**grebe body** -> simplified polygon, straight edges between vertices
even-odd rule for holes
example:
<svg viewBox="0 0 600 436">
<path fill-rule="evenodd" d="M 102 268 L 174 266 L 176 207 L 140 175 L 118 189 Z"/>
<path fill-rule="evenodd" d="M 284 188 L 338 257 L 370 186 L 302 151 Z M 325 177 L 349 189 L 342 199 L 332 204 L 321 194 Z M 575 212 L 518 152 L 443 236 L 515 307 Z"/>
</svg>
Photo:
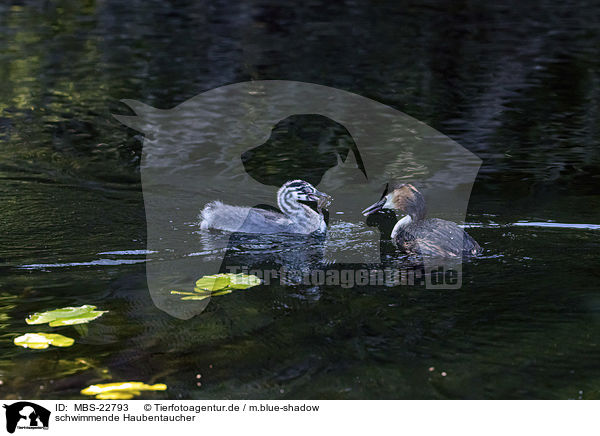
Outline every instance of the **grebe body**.
<svg viewBox="0 0 600 436">
<path fill-rule="evenodd" d="M 201 229 L 213 229 L 234 232 L 266 234 L 283 233 L 308 234 L 315 232 L 323 232 L 327 229 L 322 210 L 330 204 L 331 197 L 319 191 L 309 183 L 301 180 L 293 180 L 285 183 L 279 190 L 277 196 L 278 206 L 282 213 L 269 210 L 239 206 L 226 205 L 220 201 L 214 201 L 207 204 L 201 212 Z M 316 211 L 304 202 L 317 203 Z"/>
<path fill-rule="evenodd" d="M 479 254 L 482 250 L 478 243 L 460 227 L 455 223 L 437 218 L 425 219 L 426 212 L 424 196 L 411 184 L 401 184 L 388 193 L 387 188 L 380 200 L 363 211 L 365 217 L 384 209 L 395 209 L 406 215 L 397 222 L 392 231 L 391 238 L 394 244 L 401 250 L 407 253 L 431 257 L 445 257 L 470 256 Z"/>
</svg>

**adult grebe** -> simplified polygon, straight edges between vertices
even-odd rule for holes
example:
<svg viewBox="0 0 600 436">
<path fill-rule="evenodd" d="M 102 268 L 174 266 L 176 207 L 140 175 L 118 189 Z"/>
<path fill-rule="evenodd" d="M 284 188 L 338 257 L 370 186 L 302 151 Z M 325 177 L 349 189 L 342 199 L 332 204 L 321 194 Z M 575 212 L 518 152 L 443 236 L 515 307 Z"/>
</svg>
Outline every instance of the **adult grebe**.
<svg viewBox="0 0 600 436">
<path fill-rule="evenodd" d="M 309 234 L 315 232 L 325 232 L 326 224 L 321 210 L 325 208 L 331 203 L 331 197 L 319 191 L 309 183 L 301 180 L 293 180 L 285 183 L 279 190 L 277 196 L 278 205 L 282 213 L 262 209 L 227 205 L 219 201 L 208 203 L 201 212 L 201 229 L 216 229 L 235 232 L 269 234 L 276 233 L 286 233 Z M 317 202 L 317 211 L 316 211 L 302 202 Z"/>
<path fill-rule="evenodd" d="M 380 200 L 364 210 L 363 214 L 367 216 L 383 209 L 395 209 L 407 215 L 397 222 L 392 231 L 391 238 L 395 245 L 407 253 L 416 254 L 432 257 L 450 257 L 479 254 L 482 250 L 476 241 L 455 223 L 439 219 L 425 219 L 426 212 L 424 196 L 411 184 L 403 184 L 398 186 L 389 193 L 385 190 Z"/>
</svg>

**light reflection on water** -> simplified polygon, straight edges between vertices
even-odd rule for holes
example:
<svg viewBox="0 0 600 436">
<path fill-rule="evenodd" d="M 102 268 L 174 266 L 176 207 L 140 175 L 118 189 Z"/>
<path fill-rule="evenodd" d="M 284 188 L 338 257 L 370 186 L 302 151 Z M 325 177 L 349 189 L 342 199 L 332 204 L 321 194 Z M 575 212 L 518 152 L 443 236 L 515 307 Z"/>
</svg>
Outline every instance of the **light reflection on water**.
<svg viewBox="0 0 600 436">
<path fill-rule="evenodd" d="M 250 245 L 235 244 L 224 250 L 193 252 L 184 255 L 190 257 L 215 256 L 229 250 L 242 254 L 260 256 L 261 252 L 273 253 L 306 249 L 306 245 L 302 242 L 294 241 L 294 236 L 285 236 L 293 244 L 288 248 L 281 244 L 282 235 L 264 235 L 260 237 L 248 235 Z M 501 224 L 492 222 L 484 223 L 465 223 L 458 226 L 465 228 L 496 228 L 525 227 L 539 227 L 546 228 L 596 230 L 600 229 L 600 225 L 594 224 L 567 223 L 528 221 L 521 221 L 515 223 Z M 88 266 L 113 266 L 123 264 L 130 264 L 147 262 L 147 258 L 139 259 L 98 259 L 89 261 L 47 264 L 28 264 L 17 266 L 17 268 L 36 270 L 34 269 L 44 270 L 50 268 L 62 268 Z M 339 248 L 356 247 L 353 243 L 354 240 L 361 241 L 360 232 L 369 230 L 365 226 L 335 221 L 330 226 L 328 231 L 346 235 L 346 238 L 337 238 Z M 116 250 L 97 253 L 101 255 L 128 256 L 150 254 L 161 254 L 152 250 Z M 202 235 L 205 246 L 210 246 L 210 238 L 230 238 L 228 233 L 213 232 L 209 234 L 205 232 L 196 232 Z M 270 242 L 264 240 L 271 238 Z"/>
<path fill-rule="evenodd" d="M 596 230 L 600 229 L 600 224 L 588 224 L 568 223 L 546 222 L 532 222 L 522 221 L 511 224 L 514 226 L 531 227 L 541 227 L 556 228 L 577 229 L 581 229 Z"/>
</svg>

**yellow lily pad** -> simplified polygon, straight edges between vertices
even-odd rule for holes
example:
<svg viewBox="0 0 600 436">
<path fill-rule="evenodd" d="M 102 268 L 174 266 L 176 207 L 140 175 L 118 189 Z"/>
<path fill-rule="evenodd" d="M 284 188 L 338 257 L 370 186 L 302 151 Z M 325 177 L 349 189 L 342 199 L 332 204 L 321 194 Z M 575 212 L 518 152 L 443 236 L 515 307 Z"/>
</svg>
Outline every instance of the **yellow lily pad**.
<svg viewBox="0 0 600 436">
<path fill-rule="evenodd" d="M 112 383 L 92 385 L 82 390 L 80 394 L 87 395 L 94 395 L 96 399 L 130 399 L 141 394 L 142 391 L 163 391 L 167 389 L 166 384 L 158 384 L 150 385 L 140 382 L 120 382 L 118 383 Z"/>
<path fill-rule="evenodd" d="M 134 398 L 134 396 L 138 395 L 141 393 L 138 391 L 133 391 L 131 392 L 109 392 L 101 394 L 96 395 L 95 397 L 96 399 L 107 400 L 126 400 Z"/>
<path fill-rule="evenodd" d="M 34 325 L 48 323 L 50 327 L 81 324 L 86 323 L 95 319 L 103 315 L 106 311 L 96 311 L 96 306 L 90 305 L 84 305 L 79 307 L 67 307 L 44 312 L 31 314 L 25 321 L 30 325 Z"/>
<path fill-rule="evenodd" d="M 51 345 L 59 347 L 68 347 L 74 345 L 74 339 L 59 334 L 37 333 L 28 333 L 14 339 L 14 344 L 25 348 L 38 349 L 46 349 Z"/>
</svg>

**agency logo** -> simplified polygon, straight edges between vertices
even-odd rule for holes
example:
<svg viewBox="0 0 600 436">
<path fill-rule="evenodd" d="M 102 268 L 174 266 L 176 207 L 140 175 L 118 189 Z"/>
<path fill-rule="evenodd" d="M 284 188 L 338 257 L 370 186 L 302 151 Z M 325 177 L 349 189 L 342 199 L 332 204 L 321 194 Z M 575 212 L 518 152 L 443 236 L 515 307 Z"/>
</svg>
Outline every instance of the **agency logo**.
<svg viewBox="0 0 600 436">
<path fill-rule="evenodd" d="M 472 186 L 482 161 L 451 139 L 420 121 L 390 107 L 365 97 L 342 90 L 310 83 L 274 80 L 243 82 L 212 89 L 188 100 L 171 109 L 158 109 L 133 100 L 122 100 L 135 112 L 135 116 L 115 115 L 118 121 L 145 134 L 140 169 L 147 225 L 147 281 L 151 296 L 156 306 L 174 316 L 187 319 L 201 312 L 208 303 L 208 299 L 192 302 L 171 297 L 170 290 L 191 288 L 199 277 L 221 272 L 231 241 L 226 237 L 194 235 L 202 208 L 217 200 L 225 204 L 248 206 L 245 210 L 262 205 L 276 207 L 277 190 L 287 181 L 300 179 L 310 182 L 317 190 L 331 196 L 334 202 L 328 207 L 330 220 L 341 222 L 336 231 L 327 231 L 321 255 L 323 265 L 366 265 L 370 268 L 381 264 L 380 242 L 384 233 L 388 240 L 391 229 L 384 232 L 370 225 L 361 212 L 368 206 L 379 200 L 385 187 L 400 182 L 416 185 L 426 198 L 428 215 L 456 222 L 464 221 Z M 427 288 L 459 289 L 461 285 L 461 260 L 423 259 Z M 329 121 L 333 131 L 352 138 L 346 142 L 334 139 L 328 147 L 320 131 L 303 132 L 301 123 L 307 118 Z M 456 271 L 454 280 L 437 282 L 428 278 L 441 267 L 445 271 Z M 282 141 L 290 152 L 280 159 L 275 153 Z M 309 146 L 300 146 L 293 138 L 305 134 Z M 301 250 L 293 250 L 297 263 L 301 263 Z M 318 172 L 313 170 L 317 160 L 321 166 Z M 371 228 L 367 231 L 346 230 Z"/>
<path fill-rule="evenodd" d="M 49 422 L 51 412 L 43 407 L 31 402 L 22 401 L 8 405 L 4 405 L 6 417 L 6 428 L 9 433 L 14 433 L 16 429 L 26 429 L 28 430 L 41 429 L 48 430 Z"/>
</svg>

